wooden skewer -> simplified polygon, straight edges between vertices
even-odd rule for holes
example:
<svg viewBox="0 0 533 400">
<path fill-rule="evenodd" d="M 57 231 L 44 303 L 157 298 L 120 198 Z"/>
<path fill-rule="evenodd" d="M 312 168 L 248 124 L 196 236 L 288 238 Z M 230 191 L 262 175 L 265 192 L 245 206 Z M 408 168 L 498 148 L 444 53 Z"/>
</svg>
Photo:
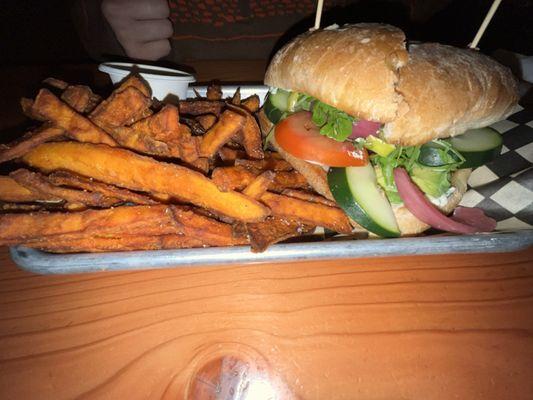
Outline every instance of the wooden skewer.
<svg viewBox="0 0 533 400">
<path fill-rule="evenodd" d="M 321 17 L 322 13 L 323 5 L 323 0 L 318 0 L 317 8 L 316 12 L 314 28 L 315 30 L 320 28 Z"/>
<path fill-rule="evenodd" d="M 472 48 L 476 48 L 481 38 L 490 22 L 501 2 L 501 0 L 494 0 L 489 10 L 475 36 L 473 40 L 468 47 Z"/>
</svg>

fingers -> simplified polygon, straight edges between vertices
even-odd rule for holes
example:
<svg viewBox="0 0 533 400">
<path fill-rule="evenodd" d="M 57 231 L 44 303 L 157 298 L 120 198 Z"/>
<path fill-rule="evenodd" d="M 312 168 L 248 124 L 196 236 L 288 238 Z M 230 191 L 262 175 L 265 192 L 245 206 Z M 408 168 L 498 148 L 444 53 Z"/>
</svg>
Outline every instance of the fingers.
<svg viewBox="0 0 533 400">
<path fill-rule="evenodd" d="M 126 40 L 132 42 L 138 42 L 140 43 L 153 41 L 170 38 L 173 33 L 172 23 L 167 19 L 160 20 L 134 21 L 128 32 Z"/>
<path fill-rule="evenodd" d="M 170 52 L 170 45 L 168 39 L 172 36 L 173 30 L 170 20 L 168 20 L 169 12 L 169 7 L 166 0 L 103 0 L 102 5 L 102 12 L 113 30 L 115 35 L 129 57 L 139 59 L 156 60 L 166 55 Z"/>
<path fill-rule="evenodd" d="M 138 59 L 154 61 L 159 59 L 169 54 L 171 49 L 169 40 L 161 40 L 137 44 L 134 46 L 125 47 L 126 54 L 131 58 Z"/>
</svg>

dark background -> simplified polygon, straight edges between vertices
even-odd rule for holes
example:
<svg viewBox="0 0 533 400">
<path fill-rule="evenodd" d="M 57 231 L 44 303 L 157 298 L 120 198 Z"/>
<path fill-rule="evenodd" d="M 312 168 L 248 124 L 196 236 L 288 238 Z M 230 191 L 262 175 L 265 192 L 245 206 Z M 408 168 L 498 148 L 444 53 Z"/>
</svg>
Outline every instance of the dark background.
<svg viewBox="0 0 533 400">
<path fill-rule="evenodd" d="M 5 65 L 28 64 L 57 64 L 67 62 L 87 61 L 89 59 L 76 32 L 70 13 L 70 1 L 62 0 L 46 0 L 42 1 L 32 0 L 3 0 L 0 12 L 0 51 L 1 63 Z"/>
<path fill-rule="evenodd" d="M 99 94 L 109 93 L 111 84 L 106 74 L 96 72 L 96 66 L 101 59 L 96 55 L 90 56 L 80 38 L 71 14 L 75 0 L 2 0 L 0 4 L 0 102 L 0 143 L 6 143 L 20 136 L 33 122 L 27 119 L 20 110 L 20 97 L 34 97 L 44 78 L 51 76 L 70 82 L 88 85 Z M 471 42 L 493 0 L 359 0 L 342 9 L 331 9 L 323 16 L 322 27 L 333 23 L 382 22 L 393 24 L 403 29 L 410 40 L 433 41 L 464 47 Z M 479 45 L 480 51 L 494 56 L 496 50 L 501 49 L 533 56 L 533 0 L 504 0 Z M 314 15 L 302 21 L 287 32 L 277 44 L 277 48 L 296 35 L 309 29 L 314 24 Z M 522 91 L 521 104 L 533 104 L 533 90 L 530 85 Z M 423 15 L 411 15 L 405 3 L 415 4 Z M 108 26 L 91 26 L 97 32 L 111 32 Z M 514 72 L 520 73 L 520 69 L 515 67 Z M 102 0 L 94 0 L 97 4 Z"/>
<path fill-rule="evenodd" d="M 0 12 L 0 65 L 57 64 L 87 62 L 93 61 L 85 50 L 77 33 L 70 13 L 71 1 L 61 0 L 32 1 L 28 0 L 3 0 Z M 458 46 L 465 46 L 471 41 L 493 0 L 456 0 L 425 21 L 413 21 L 406 7 L 397 2 L 373 0 L 364 0 L 342 9 L 333 9 L 323 17 L 323 26 L 335 22 L 339 23 L 365 21 L 370 22 L 387 22 L 403 28 L 410 40 L 437 41 Z M 479 46 L 482 51 L 489 54 L 500 48 L 529 55 L 533 55 L 533 0 L 504 0 L 484 36 Z M 310 26 L 308 21 L 304 21 L 291 29 L 280 42 L 279 45 L 295 34 L 304 31 Z"/>
</svg>

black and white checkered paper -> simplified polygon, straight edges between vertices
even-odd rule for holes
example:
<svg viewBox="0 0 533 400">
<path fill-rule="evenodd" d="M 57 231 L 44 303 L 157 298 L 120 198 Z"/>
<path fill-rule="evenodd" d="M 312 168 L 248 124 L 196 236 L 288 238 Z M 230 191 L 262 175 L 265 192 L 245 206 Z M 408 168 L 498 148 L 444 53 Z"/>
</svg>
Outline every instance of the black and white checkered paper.
<svg viewBox="0 0 533 400">
<path fill-rule="evenodd" d="M 489 163 L 474 170 L 468 182 L 469 189 L 461 201 L 461 205 L 469 207 L 478 207 L 484 210 L 486 214 L 497 220 L 497 230 L 517 230 L 533 228 L 533 109 L 524 109 L 520 107 L 518 112 L 506 119 L 491 126 L 503 135 L 503 146 L 501 155 Z"/>
</svg>

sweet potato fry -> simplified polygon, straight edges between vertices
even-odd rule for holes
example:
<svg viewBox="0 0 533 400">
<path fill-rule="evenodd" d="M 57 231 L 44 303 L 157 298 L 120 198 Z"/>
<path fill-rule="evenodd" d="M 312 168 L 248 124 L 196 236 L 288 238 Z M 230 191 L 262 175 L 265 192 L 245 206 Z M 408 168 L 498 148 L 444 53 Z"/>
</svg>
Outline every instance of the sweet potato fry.
<svg viewBox="0 0 533 400">
<path fill-rule="evenodd" d="M 224 102 L 220 101 L 198 100 L 183 100 L 179 102 L 179 108 L 180 114 L 193 115 L 213 114 L 218 117 L 220 115 L 221 111 L 224 106 Z"/>
<path fill-rule="evenodd" d="M 309 189 L 309 185 L 307 181 L 303 175 L 296 171 L 280 171 L 275 173 L 274 182 L 270 185 L 269 190 L 277 192 L 280 192 L 287 188 L 300 189 Z"/>
<path fill-rule="evenodd" d="M 272 123 L 267 117 L 263 109 L 260 109 L 255 115 L 256 117 L 262 133 L 262 137 L 264 138 L 268 136 L 270 132 L 271 133 L 275 126 Z"/>
<path fill-rule="evenodd" d="M 150 117 L 141 120 L 129 127 L 120 127 L 113 129 L 112 134 L 119 144 L 123 146 L 147 154 L 171 157 L 179 157 L 179 148 L 168 143 L 163 140 L 173 136 L 178 136 L 180 127 L 179 122 L 179 116 L 176 109 L 176 116 L 172 117 L 175 126 L 172 126 L 169 120 L 171 108 L 167 107 L 158 113 Z"/>
<path fill-rule="evenodd" d="M 112 146 L 116 146 L 116 142 L 103 130 L 95 125 L 89 120 L 75 111 L 46 89 L 41 89 L 32 106 L 32 113 L 39 115 L 59 127 L 65 130 L 68 135 L 74 139 L 81 142 L 98 143 L 106 144 Z"/>
<path fill-rule="evenodd" d="M 40 121 L 46 121 L 46 118 L 41 115 L 38 114 L 33 111 L 33 106 L 34 102 L 32 99 L 26 98 L 21 98 L 20 103 L 23 113 L 29 118 Z"/>
<path fill-rule="evenodd" d="M 79 190 L 75 190 L 54 185 L 44 175 L 23 169 L 19 169 L 9 174 L 11 178 L 21 185 L 28 188 L 33 191 L 39 192 L 51 197 L 63 199 L 71 203 L 84 204 L 82 205 L 97 207 L 109 207 L 120 202 L 120 199 L 109 197 L 97 192 L 91 192 Z"/>
<path fill-rule="evenodd" d="M 339 233 L 350 233 L 352 228 L 347 217 L 341 209 L 324 205 L 323 204 L 310 202 L 287 196 L 267 192 L 261 197 L 261 201 L 267 205 L 271 210 L 273 215 L 298 220 L 310 225 L 319 226 L 330 229 Z"/>
<path fill-rule="evenodd" d="M 81 113 L 89 113 L 97 104 L 101 102 L 101 97 L 93 93 L 90 87 L 83 85 L 70 85 L 66 82 L 56 78 L 50 77 L 43 80 L 43 83 L 62 91 L 61 98 L 64 102 L 77 111 Z"/>
<path fill-rule="evenodd" d="M 57 203 L 62 201 L 62 199 L 54 196 L 46 195 L 42 193 L 25 187 L 9 176 L 0 176 L 0 201 L 5 202 L 35 202 L 44 201 L 55 202 Z"/>
<path fill-rule="evenodd" d="M 252 252 L 263 252 L 272 244 L 294 237 L 301 236 L 312 231 L 314 227 L 306 225 L 299 221 L 273 216 L 269 216 L 265 221 L 257 223 L 246 224 L 246 228 L 250 238 L 250 243 Z"/>
<path fill-rule="evenodd" d="M 205 131 L 209 130 L 217 121 L 217 116 L 213 114 L 204 114 L 196 117 L 196 122 L 197 120 Z"/>
<path fill-rule="evenodd" d="M 0 244 L 22 243 L 41 239 L 46 236 L 57 235 L 72 235 L 67 238 L 77 238 L 94 234 L 120 237 L 125 234 L 132 235 L 160 235 L 181 233 L 180 229 L 175 220 L 169 207 L 165 205 L 158 205 L 154 206 L 129 206 L 107 209 L 65 213 L 59 212 L 43 212 L 27 214 L 0 215 Z"/>
<path fill-rule="evenodd" d="M 246 118 L 240 114 L 230 110 L 227 110 L 223 112 L 218 121 L 209 131 L 204 137 L 200 145 L 200 156 L 212 158 L 222 146 L 231 140 L 234 139 L 243 127 L 246 121 Z"/>
<path fill-rule="evenodd" d="M 202 138 L 196 136 L 192 136 L 190 129 L 185 125 L 181 123 L 180 128 L 179 140 L 177 138 L 176 142 L 179 147 L 179 157 L 183 160 L 188 163 L 194 164 L 200 157 L 200 146 Z M 202 166 L 206 163 L 203 161 L 198 161 Z"/>
<path fill-rule="evenodd" d="M 281 194 L 291 197 L 296 198 L 307 201 L 312 202 L 323 204 L 332 207 L 338 207 L 337 203 L 322 196 L 312 193 L 304 191 L 292 189 L 286 189 L 281 192 Z"/>
<path fill-rule="evenodd" d="M 176 149 L 172 150 L 166 143 L 159 141 L 152 137 L 151 135 L 141 131 L 135 131 L 134 129 L 127 127 L 120 127 L 113 130 L 113 138 L 123 147 L 134 150 L 141 153 L 166 157 L 178 157 L 179 153 Z"/>
<path fill-rule="evenodd" d="M 61 100 L 77 111 L 81 113 L 88 113 L 94 110 L 97 105 L 102 101 L 101 97 L 92 92 L 91 88 L 87 86 L 81 85 L 69 85 L 64 91 L 61 95 Z"/>
<path fill-rule="evenodd" d="M 253 114 L 254 113 L 255 113 L 259 110 L 260 106 L 260 100 L 258 95 L 253 95 L 249 97 L 243 100 L 242 99 L 241 106 L 243 107 Z"/>
<path fill-rule="evenodd" d="M 0 163 L 12 160 L 20 157 L 33 148 L 43 143 L 62 138 L 64 135 L 64 130 L 47 124 L 45 124 L 37 129 L 26 134 L 20 139 L 15 141 L 0 149 Z"/>
<path fill-rule="evenodd" d="M 285 160 L 270 156 L 273 153 L 267 153 L 264 159 L 260 160 L 240 159 L 235 159 L 234 166 L 241 166 L 248 169 L 261 171 L 270 170 L 278 172 L 283 171 L 289 171 L 293 170 L 292 166 Z"/>
<path fill-rule="evenodd" d="M 259 125 L 253 115 L 244 107 L 228 104 L 228 109 L 246 117 L 245 123 L 241 132 L 234 138 L 236 142 L 242 144 L 250 158 L 260 159 L 264 158 L 263 146 L 261 132 Z"/>
<path fill-rule="evenodd" d="M 146 112 L 149 108 L 151 104 L 151 100 L 135 87 L 129 86 L 122 90 L 113 92 L 109 98 L 103 101 L 93 110 L 89 116 L 92 122 L 112 134 L 112 129 L 126 125 L 129 125 L 147 116 Z"/>
<path fill-rule="evenodd" d="M 247 154 L 250 158 L 259 159 L 263 159 L 264 157 L 263 146 L 262 141 L 261 132 L 256 120 L 251 114 L 247 113 L 246 117 L 246 121 L 242 130 L 242 139 L 238 141 L 240 141 L 245 149 Z"/>
<path fill-rule="evenodd" d="M 244 157 L 246 157 L 246 153 L 244 151 L 232 148 L 227 146 L 224 146 L 220 148 L 218 153 L 221 160 L 225 162 L 234 162 L 238 159 L 240 159 Z"/>
<path fill-rule="evenodd" d="M 241 93 L 240 88 L 239 86 L 233 95 L 230 101 L 231 104 L 238 106 L 241 104 Z"/>
<path fill-rule="evenodd" d="M 179 139 L 180 131 L 179 113 L 177 107 L 169 104 L 163 107 L 159 112 L 148 118 L 146 118 L 134 124 L 132 127 L 139 130 L 149 132 L 157 139 L 163 141 L 171 141 Z"/>
<path fill-rule="evenodd" d="M 201 245 L 226 246 L 248 243 L 246 238 L 234 234 L 232 226 L 202 215 L 198 214 L 186 207 L 170 206 L 151 206 L 119 207 L 107 210 L 90 210 L 74 213 L 38 213 L 22 216 L 0 216 L 0 226 L 5 227 L 7 235 L 0 234 L 0 242 L 17 240 L 24 236 L 23 242 L 33 247 L 32 243 L 61 243 L 67 245 L 81 241 L 87 246 L 91 243 L 89 238 L 110 238 L 131 237 L 139 235 L 143 237 L 169 235 L 180 235 L 195 239 L 194 243 Z M 41 218 L 47 223 L 60 222 L 60 226 L 55 228 L 40 223 L 37 218 Z M 15 223 L 20 223 L 25 229 L 15 227 Z M 38 226 L 27 226 L 34 221 Z M 172 241 L 169 237 L 166 241 L 168 246 Z M 178 246 L 179 241 L 174 241 L 174 246 Z M 150 222 L 149 218 L 154 218 L 154 222 Z"/>
<path fill-rule="evenodd" d="M 201 237 L 195 237 L 187 235 L 163 235 L 159 237 L 159 243 L 160 249 L 174 249 L 185 248 L 202 247 L 206 247 L 210 245 L 204 242 Z M 226 246 L 223 244 L 215 244 L 212 246 Z M 240 244 L 241 243 L 232 243 L 233 244 L 228 244 L 228 246 Z"/>
<path fill-rule="evenodd" d="M 269 213 L 268 209 L 256 201 L 242 194 L 230 191 L 222 193 L 213 182 L 202 174 L 180 166 L 156 161 L 148 157 L 138 155 L 126 150 L 100 145 L 84 144 L 73 142 L 58 142 L 56 143 L 46 143 L 32 150 L 23 157 L 24 161 L 34 167 L 45 171 L 66 170 L 110 184 L 138 191 L 157 193 L 165 193 L 187 201 L 196 205 L 244 222 L 254 222 L 263 220 Z"/>
<path fill-rule="evenodd" d="M 130 191 L 129 190 L 110 185 L 87 178 L 65 171 L 58 171 L 48 175 L 48 180 L 55 185 L 60 186 L 66 186 L 89 191 L 100 193 L 105 196 L 118 199 L 124 202 L 128 202 L 140 205 L 144 205 L 157 204 L 158 202 L 147 196 Z"/>
<path fill-rule="evenodd" d="M 191 162 L 186 163 L 186 166 L 191 168 L 196 171 L 198 171 L 205 175 L 207 175 L 211 168 L 211 164 L 209 159 L 200 157 L 195 160 Z"/>
<path fill-rule="evenodd" d="M 266 192 L 273 181 L 275 177 L 275 173 L 272 171 L 265 171 L 259 175 L 243 190 L 243 194 L 255 199 L 260 199 L 262 195 Z"/>
<path fill-rule="evenodd" d="M 232 245 L 243 244 L 247 242 L 245 239 L 234 234 L 232 226 L 227 224 L 197 213 L 185 207 L 170 206 L 174 218 L 180 228 L 180 233 L 189 236 L 199 238 L 204 244 L 216 246 L 228 246 Z"/>
<path fill-rule="evenodd" d="M 236 166 L 234 167 L 221 167 L 215 168 L 212 174 L 212 181 L 222 190 L 242 190 L 252 182 L 261 171 L 248 169 L 240 166 Z M 280 192 L 285 189 L 289 188 L 302 189 L 309 187 L 307 182 L 302 175 L 295 171 L 282 171 L 276 173 L 273 181 L 269 187 L 269 190 Z"/>
<path fill-rule="evenodd" d="M 129 87 L 133 87 L 140 91 L 144 96 L 150 99 L 152 94 L 150 87 L 139 75 L 135 74 L 130 74 L 115 90 L 115 92 L 120 92 L 124 90 Z"/>
<path fill-rule="evenodd" d="M 207 86 L 206 97 L 209 100 L 221 100 L 223 94 L 220 83 L 213 82 Z"/>
<path fill-rule="evenodd" d="M 75 239 L 65 239 L 60 236 L 54 236 L 31 242 L 23 243 L 24 246 L 39 249 L 45 251 L 56 253 L 102 252 L 121 251 L 151 250 L 174 249 L 203 247 L 207 246 L 201 240 L 189 236 L 181 235 L 142 236 L 132 235 L 124 235 L 120 237 L 101 237 L 97 236 L 83 237 Z"/>
<path fill-rule="evenodd" d="M 47 78 L 43 80 L 43 84 L 44 83 L 50 86 L 61 90 L 66 90 L 69 85 L 68 83 L 62 80 L 56 78 L 50 77 Z"/>
<path fill-rule="evenodd" d="M 192 134 L 196 136 L 202 136 L 205 134 L 206 130 L 196 119 L 186 117 L 182 117 L 181 119 L 180 117 L 181 122 L 187 126 L 188 126 Z"/>
<path fill-rule="evenodd" d="M 20 244 L 53 252 L 91 252 L 186 248 L 251 244 L 252 251 L 263 251 L 271 244 L 310 232 L 317 225 L 342 233 L 352 233 L 351 221 L 334 202 L 312 192 L 307 179 L 277 152 L 263 152 L 262 132 L 258 124 L 260 98 L 256 95 L 243 99 L 239 89 L 231 98 L 223 95 L 220 85 L 210 85 L 205 97 L 178 101 L 177 107 L 156 101 L 153 109 L 150 88 L 134 73 L 117 87 L 104 102 L 87 87 L 52 79 L 47 81 L 61 97 L 43 88 L 34 100 L 25 99 L 20 103 L 29 117 L 47 122 L 41 128 L 8 145 L 0 145 L 0 162 L 16 158 L 40 173 L 22 169 L 0 178 L 0 245 Z M 164 159 L 180 159 L 168 163 Z"/>
<path fill-rule="evenodd" d="M 192 136 L 189 128 L 185 125 L 179 123 L 179 116 L 177 108 L 171 105 L 167 105 L 160 111 L 156 114 L 148 118 L 141 120 L 129 127 L 122 127 L 114 129 L 112 132 L 113 137 L 123 146 L 143 153 L 167 157 L 177 157 L 191 164 L 198 159 L 199 147 L 198 139 Z"/>
<path fill-rule="evenodd" d="M 257 174 L 249 170 L 242 167 L 218 167 L 213 170 L 211 177 L 212 181 L 216 184 L 219 189 L 223 191 L 234 190 L 242 190 L 254 180 Z"/>
</svg>

